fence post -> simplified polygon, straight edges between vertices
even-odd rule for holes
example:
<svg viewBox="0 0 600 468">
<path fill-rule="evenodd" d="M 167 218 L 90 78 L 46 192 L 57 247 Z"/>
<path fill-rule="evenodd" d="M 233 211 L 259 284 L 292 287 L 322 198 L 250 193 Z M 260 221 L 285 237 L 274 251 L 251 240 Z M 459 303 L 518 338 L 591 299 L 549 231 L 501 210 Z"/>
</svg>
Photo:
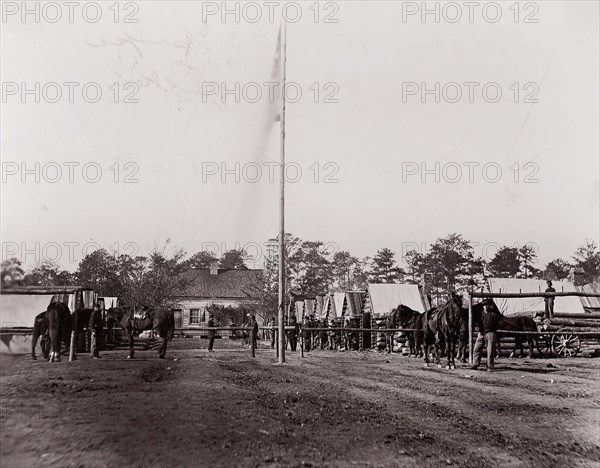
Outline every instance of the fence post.
<svg viewBox="0 0 600 468">
<path fill-rule="evenodd" d="M 468 305 L 468 329 L 469 337 L 468 335 L 469 341 L 469 362 L 472 366 L 474 364 L 473 353 L 473 328 L 472 307 L 473 299 L 470 291 L 468 297 L 469 304 Z"/>
<path fill-rule="evenodd" d="M 69 361 L 73 361 L 76 360 L 76 356 L 77 338 L 78 338 L 77 334 L 78 326 L 77 313 L 73 314 L 75 315 L 71 315 L 71 323 L 72 329 L 71 334 L 71 338 L 69 354 Z"/>
<path fill-rule="evenodd" d="M 304 356 L 304 333 L 301 332 L 301 358 L 305 357 Z"/>
<path fill-rule="evenodd" d="M 76 358 L 75 352 L 76 340 L 76 333 L 72 329 L 71 334 L 69 356 L 69 361 L 73 362 Z"/>
</svg>

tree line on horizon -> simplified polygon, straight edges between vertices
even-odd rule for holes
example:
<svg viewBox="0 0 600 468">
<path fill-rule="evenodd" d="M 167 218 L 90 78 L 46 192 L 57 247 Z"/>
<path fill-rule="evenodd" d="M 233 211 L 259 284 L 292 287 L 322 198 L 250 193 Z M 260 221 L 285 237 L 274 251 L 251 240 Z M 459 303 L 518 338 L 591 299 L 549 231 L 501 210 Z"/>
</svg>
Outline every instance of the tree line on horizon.
<svg viewBox="0 0 600 468">
<path fill-rule="evenodd" d="M 531 246 L 516 247 L 502 246 L 490 261 L 475 256 L 472 244 L 460 234 L 454 233 L 437 239 L 426 254 L 412 250 L 405 255 L 407 270 L 399 266 L 391 249 L 384 247 L 370 257 L 359 258 L 346 251 L 328 252 L 326 243 L 319 241 L 305 241 L 286 233 L 286 291 L 296 291 L 309 297 L 321 294 L 351 290 L 365 290 L 368 283 L 388 283 L 405 282 L 423 285 L 425 292 L 432 295 L 466 287 L 480 287 L 486 277 L 527 278 L 565 280 L 573 267 L 581 269 L 585 283 L 598 281 L 600 276 L 600 253 L 595 242 L 587 239 L 579 246 L 569 260 L 558 258 L 548 262 L 544 269 L 536 268 L 537 254 Z M 226 251 L 219 259 L 212 252 L 200 251 L 188 257 L 183 248 L 169 252 L 169 239 L 162 248 L 156 248 L 146 256 L 117 255 L 102 249 L 92 252 L 82 259 L 75 272 L 68 272 L 52 262 L 43 262 L 28 272 L 24 271 L 18 259 L 9 259 L 2 262 L 2 287 L 19 286 L 47 286 L 78 285 L 94 289 L 102 296 L 117 296 L 126 304 L 164 306 L 173 304 L 173 298 L 179 295 L 192 284 L 193 278 L 187 272 L 191 269 L 207 269 L 216 261 L 220 269 L 248 269 L 249 255 L 242 249 Z M 258 298 L 257 309 L 261 316 L 277 310 L 278 294 L 278 252 L 274 251 L 265 258 L 262 278 L 250 287 L 249 297 Z"/>
</svg>

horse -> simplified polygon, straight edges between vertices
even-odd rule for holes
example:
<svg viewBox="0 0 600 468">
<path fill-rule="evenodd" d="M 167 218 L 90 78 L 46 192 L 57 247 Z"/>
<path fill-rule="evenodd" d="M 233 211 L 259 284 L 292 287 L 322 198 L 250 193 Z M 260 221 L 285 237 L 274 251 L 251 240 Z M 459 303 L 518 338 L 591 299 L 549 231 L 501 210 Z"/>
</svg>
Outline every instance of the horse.
<svg viewBox="0 0 600 468">
<path fill-rule="evenodd" d="M 433 311 L 429 317 L 423 324 L 423 330 L 426 337 L 429 336 L 429 342 L 433 334 L 436 347 L 436 358 L 440 367 L 438 350 L 445 347 L 447 362 L 446 369 L 455 369 L 455 358 L 456 346 L 460 335 L 462 300 L 458 295 L 453 294 L 450 300 L 444 305 L 438 309 Z M 427 366 L 429 363 L 427 353 L 425 348 L 425 360 Z"/>
<path fill-rule="evenodd" d="M 128 359 L 134 358 L 134 333 L 138 334 L 145 330 L 152 330 L 158 334 L 163 339 L 163 343 L 159 348 L 158 352 L 159 358 L 164 359 L 166 354 L 167 346 L 167 342 L 173 338 L 175 325 L 173 311 L 165 308 L 152 308 L 145 310 L 143 317 L 139 318 L 135 316 L 133 306 L 111 308 L 107 310 L 107 317 L 118 322 L 125 331 L 129 339 L 129 352 Z"/>
<path fill-rule="evenodd" d="M 416 324 L 421 314 L 418 312 L 405 305 L 400 305 L 397 309 L 397 323 L 401 329 L 402 328 L 416 329 Z M 407 337 L 409 344 L 409 356 L 417 357 L 419 355 L 415 340 L 415 331 L 404 331 L 404 333 Z"/>
<path fill-rule="evenodd" d="M 398 328 L 400 321 L 400 306 L 391 311 L 387 316 L 385 321 L 385 325 L 386 329 L 393 329 Z M 394 349 L 394 339 L 395 331 L 389 331 L 385 333 L 385 339 L 386 349 L 387 353 L 393 353 Z"/>
<path fill-rule="evenodd" d="M 75 351 L 80 347 L 78 345 L 80 336 L 84 331 L 85 328 L 86 330 L 89 326 L 90 317 L 94 309 L 85 308 L 81 308 L 74 311 L 72 315 L 72 325 L 75 332 Z"/>
<path fill-rule="evenodd" d="M 495 302 L 491 299 L 487 299 L 482 302 L 472 305 L 472 318 L 474 326 L 480 323 L 483 312 L 484 304 L 490 304 L 501 317 L 499 324 L 499 330 L 516 331 L 523 331 L 538 332 L 537 324 L 532 318 L 524 316 L 507 317 L 502 315 Z M 462 314 L 462 320 L 460 336 L 459 354 L 463 360 L 468 342 L 468 309 L 463 309 Z M 522 357 L 523 353 L 523 335 L 515 335 L 515 346 L 509 357 L 514 357 L 518 347 Z M 528 335 L 526 338 L 529 346 L 529 353 L 528 357 L 531 358 L 533 354 L 533 349 L 534 343 L 539 352 L 539 344 L 537 338 Z M 500 339 L 497 340 L 496 356 L 499 357 L 500 353 Z M 465 358 L 462 362 L 466 362 Z"/>
<path fill-rule="evenodd" d="M 32 341 L 31 356 L 33 360 L 37 360 L 36 352 L 35 349 L 39 338 L 41 337 L 40 345 L 41 347 L 42 355 L 44 359 L 49 359 L 49 347 L 48 326 L 46 316 L 46 310 L 36 316 L 34 320 L 33 332 L 32 337 Z"/>
<path fill-rule="evenodd" d="M 71 316 L 69 308 L 67 305 L 61 302 L 52 302 L 48 307 L 46 313 L 46 318 L 50 343 L 49 362 L 60 361 L 60 348 L 61 342 L 66 343 L 68 348 L 70 342 L 71 326 Z"/>
<path fill-rule="evenodd" d="M 417 316 L 414 322 L 415 333 L 414 331 L 415 346 L 417 353 L 424 356 L 425 360 L 425 365 L 429 366 L 429 352 L 432 346 L 434 347 L 434 354 L 437 361 L 439 364 L 439 354 L 436 345 L 437 342 L 435 333 L 428 327 L 428 323 L 437 312 L 437 308 L 433 307 Z"/>
<path fill-rule="evenodd" d="M 523 316 L 506 317 L 502 316 L 499 325 L 499 330 L 516 331 L 521 331 L 538 332 L 538 328 L 536 322 L 531 317 Z M 509 357 L 514 357 L 518 347 L 520 350 L 520 357 L 523 357 L 523 336 L 518 334 L 515 337 L 515 346 Z M 528 358 L 532 358 L 533 354 L 533 349 L 534 343 L 540 353 L 538 338 L 527 334 L 526 338 L 529 346 L 529 351 Z M 500 337 L 497 341 L 497 347 L 496 354 L 499 358 L 500 352 Z"/>
</svg>

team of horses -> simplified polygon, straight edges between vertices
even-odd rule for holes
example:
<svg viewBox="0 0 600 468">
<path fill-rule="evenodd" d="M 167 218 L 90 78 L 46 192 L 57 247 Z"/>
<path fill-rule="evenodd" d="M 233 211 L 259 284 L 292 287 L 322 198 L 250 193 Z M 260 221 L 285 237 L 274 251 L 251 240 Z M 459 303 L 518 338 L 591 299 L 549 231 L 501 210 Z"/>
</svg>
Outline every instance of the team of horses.
<svg viewBox="0 0 600 468">
<path fill-rule="evenodd" d="M 429 356 L 433 355 L 436 362 L 440 366 L 440 356 L 445 355 L 447 360 L 446 369 L 456 369 L 455 358 L 466 364 L 467 350 L 469 340 L 468 319 L 468 309 L 463 306 L 463 302 L 460 296 L 453 294 L 449 300 L 441 307 L 434 307 L 422 313 L 416 311 L 404 305 L 399 306 L 390 312 L 386 320 L 386 329 L 403 328 L 409 345 L 409 356 L 424 358 L 426 367 L 430 364 Z M 499 330 L 522 332 L 538 332 L 537 324 L 532 318 L 523 316 L 513 317 L 507 317 L 502 315 L 493 300 L 488 299 L 472 306 L 472 315 L 473 325 L 480 322 L 485 304 L 491 305 L 500 316 Z M 540 351 L 536 336 L 527 333 L 526 338 L 529 349 L 528 357 L 532 358 L 534 345 Z M 523 357 L 523 335 L 516 334 L 515 339 L 515 347 L 510 356 L 514 357 L 518 348 Z M 386 348 L 389 353 L 394 352 L 394 338 L 395 332 L 386 332 Z M 497 340 L 497 346 L 496 355 L 500 353 L 500 340 Z"/>
<path fill-rule="evenodd" d="M 92 309 L 84 308 L 77 309 L 71 314 L 69 307 L 62 302 L 52 301 L 45 312 L 37 315 L 34 320 L 31 357 L 37 360 L 36 351 L 37 342 L 41 339 L 41 347 L 43 358 L 50 362 L 61 361 L 61 344 L 68 350 L 70 346 L 71 330 L 75 331 L 76 338 L 88 326 Z M 127 359 L 134 358 L 134 336 L 146 330 L 152 330 L 164 340 L 158 351 L 159 358 L 164 359 L 166 355 L 168 341 L 173 338 L 175 325 L 174 314 L 169 308 L 143 308 L 139 314 L 133 306 L 109 308 L 106 312 L 107 324 L 109 328 L 117 326 L 122 328 L 129 341 L 129 352 Z"/>
</svg>

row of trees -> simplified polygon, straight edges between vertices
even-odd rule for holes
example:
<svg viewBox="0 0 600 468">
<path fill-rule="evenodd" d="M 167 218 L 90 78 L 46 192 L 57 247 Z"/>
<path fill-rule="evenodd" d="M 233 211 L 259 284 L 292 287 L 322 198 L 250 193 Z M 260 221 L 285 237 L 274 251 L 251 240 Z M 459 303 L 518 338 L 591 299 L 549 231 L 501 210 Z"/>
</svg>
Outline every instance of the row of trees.
<svg viewBox="0 0 600 468">
<path fill-rule="evenodd" d="M 588 240 L 578 247 L 570 261 L 558 258 L 551 261 L 542 269 L 536 268 L 537 254 L 533 246 L 527 245 L 520 247 L 501 247 L 490 261 L 475 256 L 473 244 L 461 235 L 455 233 L 436 240 L 427 253 L 411 250 L 405 255 L 406 270 L 400 267 L 396 261 L 395 254 L 390 248 L 382 248 L 372 257 L 357 258 L 346 251 L 339 251 L 332 255 L 327 252 L 325 243 L 317 241 L 303 241 L 289 234 L 286 239 L 287 253 L 287 287 L 298 290 L 307 295 L 321 294 L 328 291 L 342 291 L 356 289 L 365 289 L 367 283 L 384 283 L 405 282 L 423 284 L 428 292 L 440 290 L 447 291 L 473 284 L 481 284 L 486 277 L 533 278 L 557 280 L 567 279 L 572 267 L 582 268 L 585 282 L 597 281 L 600 276 L 600 253 L 595 242 Z M 268 283 L 276 285 L 278 258 L 276 253 L 265 262 L 265 275 Z"/>
<path fill-rule="evenodd" d="M 597 281 L 600 276 L 600 254 L 595 242 L 587 240 L 577 248 L 570 260 L 555 259 L 548 263 L 543 270 L 536 268 L 537 255 L 532 246 L 514 247 L 502 246 L 489 262 L 475 256 L 473 244 L 459 234 L 454 233 L 436 240 L 426 253 L 411 251 L 405 257 L 406 271 L 398 265 L 393 251 L 388 248 L 379 249 L 373 257 L 357 258 L 347 251 L 329 252 L 325 243 L 318 241 L 305 241 L 286 233 L 286 288 L 310 296 L 330 292 L 365 288 L 368 282 L 380 283 L 407 282 L 423 284 L 427 292 L 433 294 L 470 285 L 478 285 L 488 276 L 526 278 L 541 278 L 559 280 L 567 278 L 572 267 L 581 268 L 586 282 Z M 168 241 L 161 249 L 157 248 L 147 256 L 116 255 L 99 249 L 83 258 L 74 274 L 61 269 L 57 265 L 45 262 L 26 274 L 16 258 L 2 262 L 2 286 L 19 285 L 63 285 L 76 284 L 92 288 L 104 296 L 118 296 L 127 304 L 168 305 L 190 285 L 190 275 L 185 274 L 190 268 L 203 269 L 218 261 L 219 269 L 247 269 L 248 253 L 242 250 L 226 251 L 219 259 L 211 252 L 202 251 L 189 256 L 181 249 L 172 250 Z M 251 286 L 252 296 L 259 297 L 257 310 L 270 314 L 277 310 L 278 274 L 278 255 L 275 248 L 265 260 L 262 280 Z"/>
</svg>

